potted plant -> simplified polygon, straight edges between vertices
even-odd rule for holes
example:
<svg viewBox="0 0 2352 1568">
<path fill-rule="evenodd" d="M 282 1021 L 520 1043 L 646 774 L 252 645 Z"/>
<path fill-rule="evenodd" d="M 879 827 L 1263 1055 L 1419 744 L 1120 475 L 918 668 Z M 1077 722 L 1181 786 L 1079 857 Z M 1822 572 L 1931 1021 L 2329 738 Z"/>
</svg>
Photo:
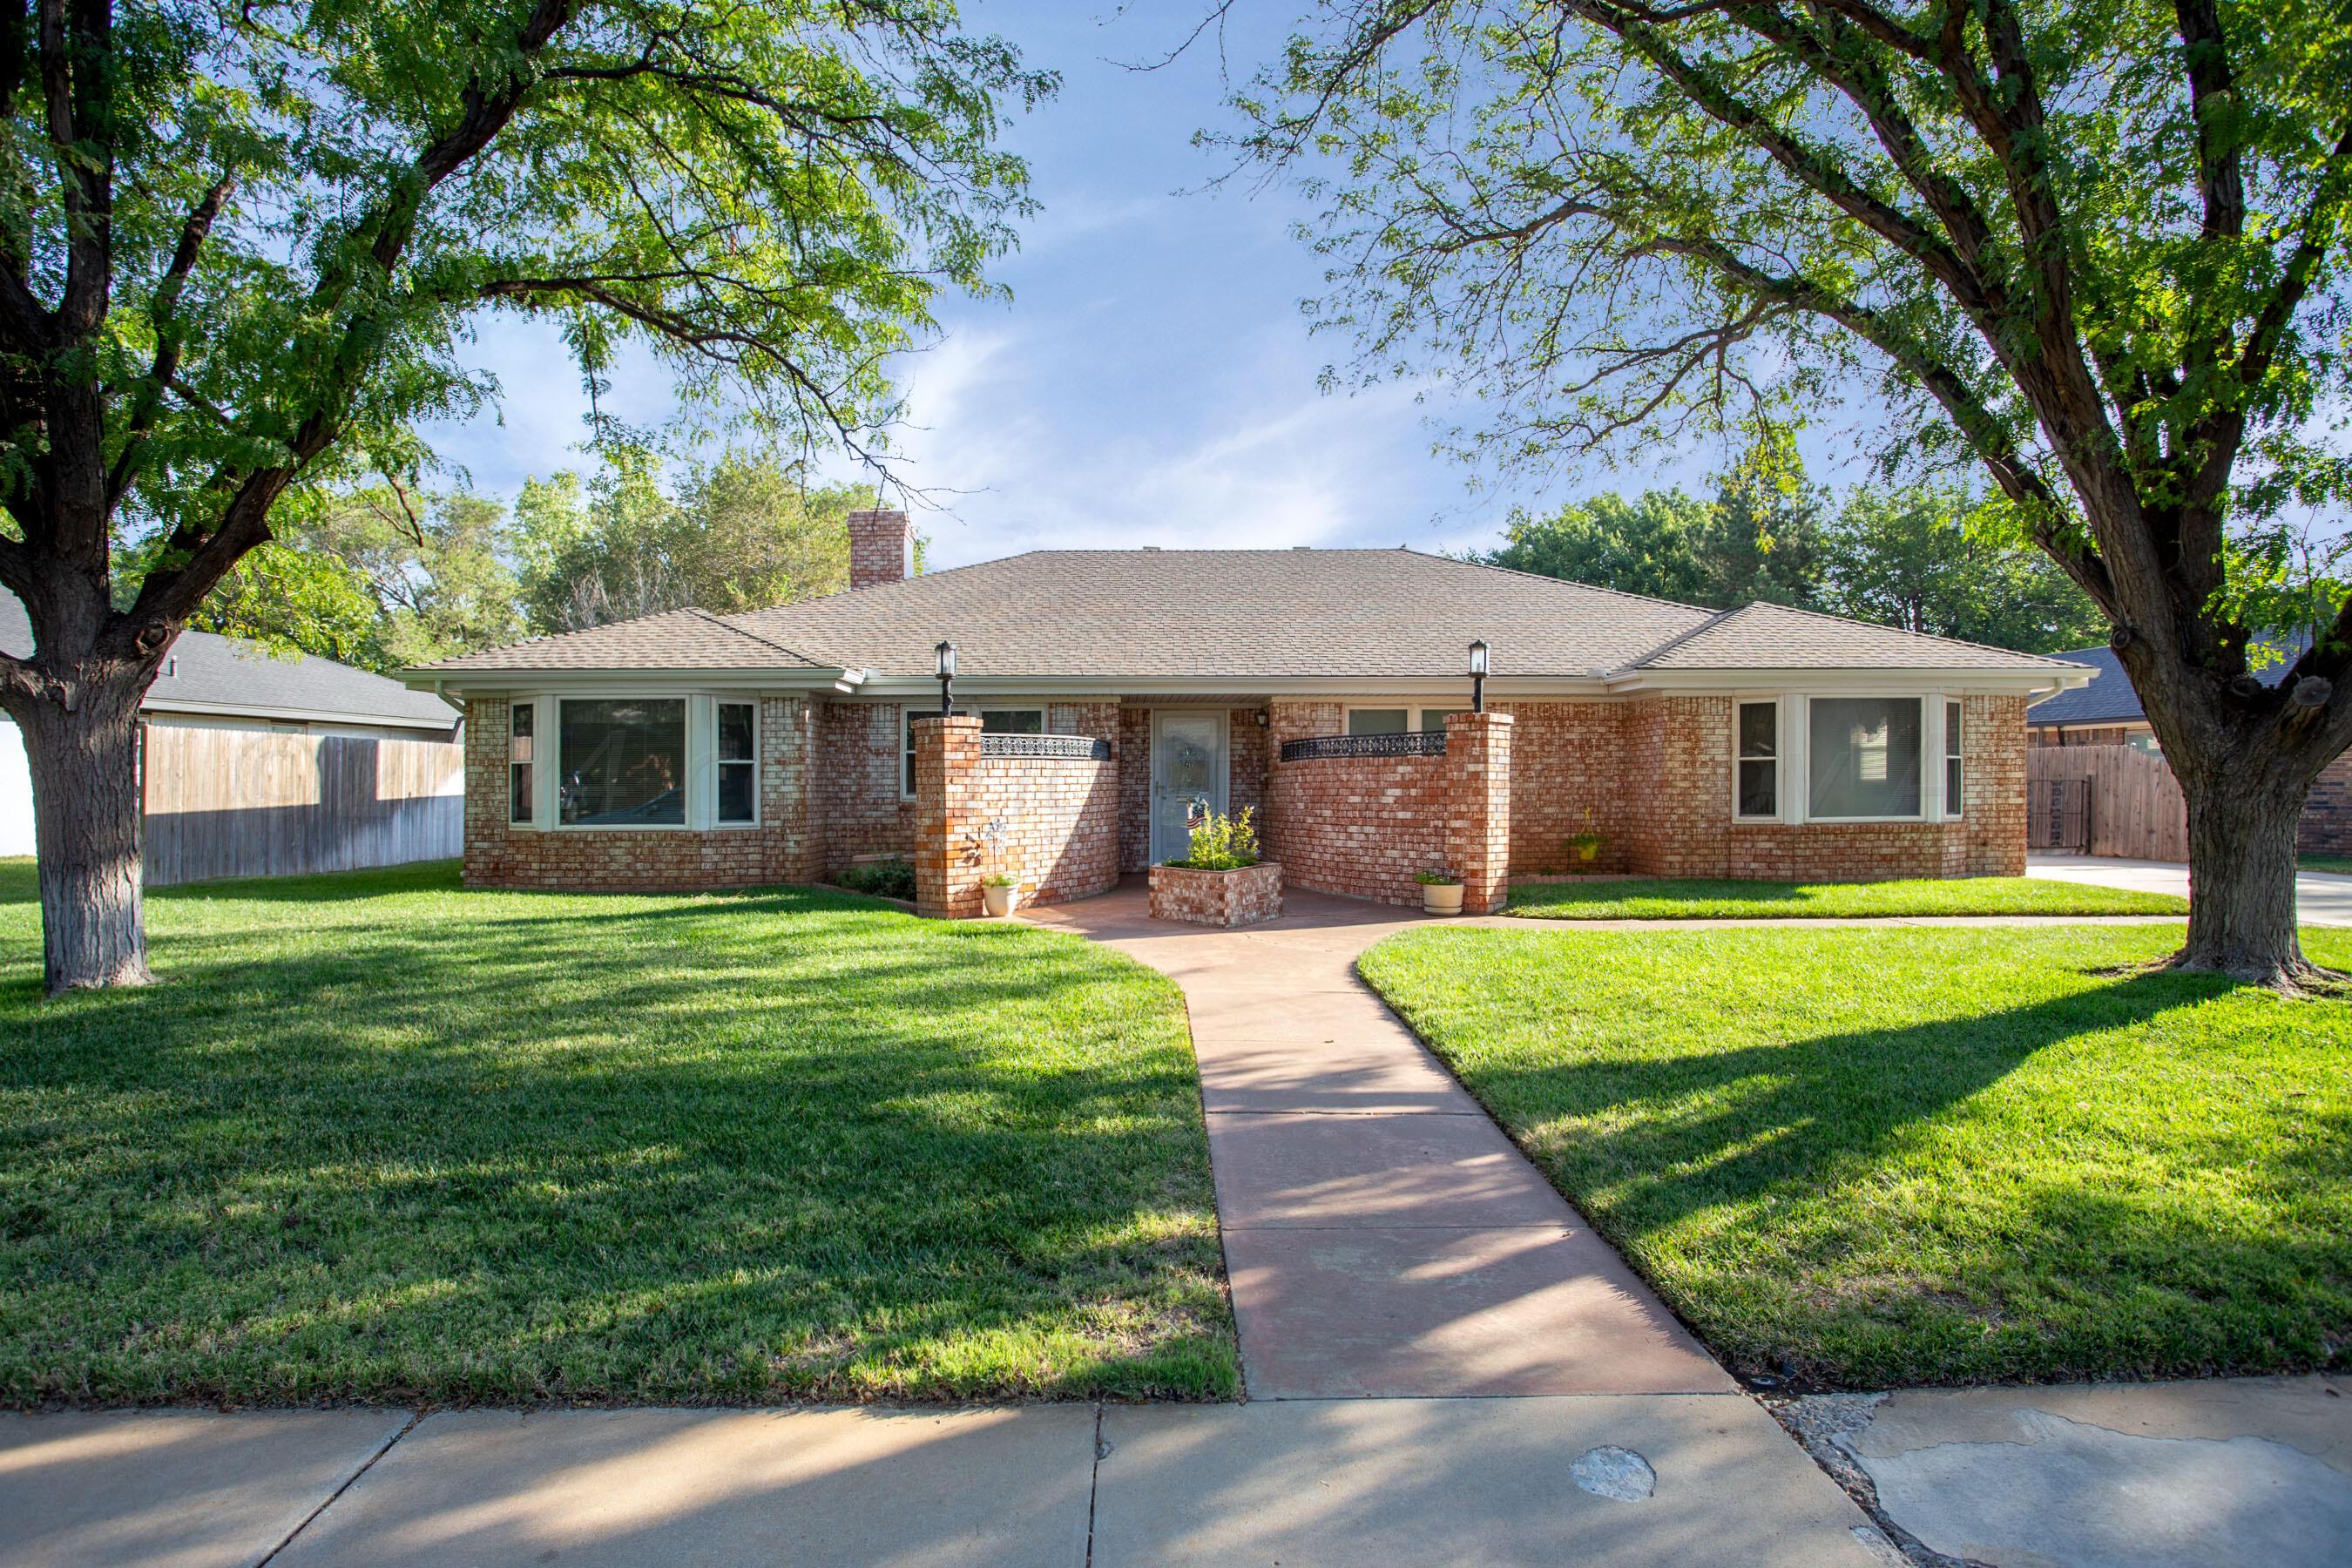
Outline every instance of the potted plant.
<svg viewBox="0 0 2352 1568">
<path fill-rule="evenodd" d="M 1591 810 L 1588 806 L 1583 812 L 1583 827 L 1568 838 L 1567 843 L 1573 865 L 1580 869 L 1589 869 L 1596 860 L 1608 841 L 1606 836 L 1593 828 Z"/>
<path fill-rule="evenodd" d="M 1459 915 L 1463 910 L 1464 888 L 1461 879 L 1448 870 L 1433 869 L 1416 873 L 1416 879 L 1423 890 L 1424 912 L 1433 915 Z"/>
<path fill-rule="evenodd" d="M 981 879 L 985 913 L 992 918 L 1001 918 L 1011 914 L 1016 897 L 1019 879 L 1010 872 L 995 871 L 986 875 Z"/>
</svg>

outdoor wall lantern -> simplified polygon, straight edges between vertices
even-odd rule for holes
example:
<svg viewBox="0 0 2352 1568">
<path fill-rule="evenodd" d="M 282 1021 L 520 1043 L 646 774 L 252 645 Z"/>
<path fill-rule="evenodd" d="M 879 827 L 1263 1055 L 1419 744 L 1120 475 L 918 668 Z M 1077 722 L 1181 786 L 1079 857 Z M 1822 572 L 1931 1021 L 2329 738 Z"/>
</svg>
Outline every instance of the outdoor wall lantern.
<svg viewBox="0 0 2352 1568">
<path fill-rule="evenodd" d="M 940 713 L 942 717 L 952 716 L 952 682 L 956 673 L 956 646 L 950 641 L 942 641 L 936 645 L 936 673 L 940 688 Z"/>
<path fill-rule="evenodd" d="M 1269 710 L 1264 707 L 1255 711 L 1255 721 L 1257 728 L 1264 729 L 1268 728 L 1270 721 Z"/>
<path fill-rule="evenodd" d="M 1489 670 L 1489 650 L 1487 643 L 1482 639 L 1471 641 L 1468 648 L 1469 668 L 1473 688 L 1473 712 L 1485 713 L 1485 682 Z"/>
</svg>

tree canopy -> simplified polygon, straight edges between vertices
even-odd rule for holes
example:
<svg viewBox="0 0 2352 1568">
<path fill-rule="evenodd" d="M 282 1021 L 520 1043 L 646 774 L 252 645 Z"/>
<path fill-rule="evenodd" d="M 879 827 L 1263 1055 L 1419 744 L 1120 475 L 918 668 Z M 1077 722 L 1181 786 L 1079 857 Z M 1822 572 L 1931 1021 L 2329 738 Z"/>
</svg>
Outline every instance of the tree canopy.
<svg viewBox="0 0 2352 1568">
<path fill-rule="evenodd" d="M 567 630 L 690 605 L 723 614 L 841 590 L 848 581 L 847 512 L 873 500 L 870 486 L 810 488 L 772 455 L 739 452 L 684 464 L 667 486 L 660 458 L 642 448 L 622 450 L 586 484 L 570 471 L 526 483 L 516 507 L 515 540 L 523 617 L 533 633 Z"/>
<path fill-rule="evenodd" d="M 1280 57 L 1238 94 L 1246 152 L 1299 175 L 1322 202 L 1310 233 L 1330 268 L 1317 316 L 1357 345 L 1339 382 L 1443 373 L 1469 407 L 1458 444 L 1506 465 L 1676 445 L 1708 428 L 1766 428 L 1836 412 L 1874 423 L 1895 468 L 1948 482 L 1968 470 L 1999 494 L 2015 535 L 2038 544 L 2097 607 L 2188 798 L 2198 895 L 2181 962 L 2293 986 L 2307 974 L 2294 928 L 2293 826 L 2311 780 L 2352 741 L 2352 598 L 2339 535 L 2352 481 L 2340 424 L 2352 392 L 2345 266 L 2352 180 L 2352 15 L 2333 0 L 1320 0 Z M 2284 679 L 2266 685 L 2248 667 L 2258 628 L 2313 633 Z"/>
</svg>

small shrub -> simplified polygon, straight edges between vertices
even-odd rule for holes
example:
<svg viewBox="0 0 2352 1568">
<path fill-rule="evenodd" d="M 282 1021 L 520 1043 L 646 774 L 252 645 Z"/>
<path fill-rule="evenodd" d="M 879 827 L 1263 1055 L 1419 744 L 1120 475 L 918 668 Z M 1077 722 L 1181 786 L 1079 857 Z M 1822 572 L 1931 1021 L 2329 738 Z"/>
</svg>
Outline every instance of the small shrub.
<svg viewBox="0 0 2352 1568">
<path fill-rule="evenodd" d="M 1208 870 L 1230 870 L 1258 865 L 1261 857 L 1255 831 L 1252 808 L 1245 807 L 1237 815 L 1230 816 L 1211 812 L 1191 830 L 1191 852 L 1187 858 L 1166 862 L 1172 867 Z"/>
<path fill-rule="evenodd" d="M 989 873 L 982 878 L 982 886 L 992 888 L 1006 888 L 1016 887 L 1020 884 L 1018 876 L 1009 872 L 997 871 Z"/>
<path fill-rule="evenodd" d="M 858 892 L 911 901 L 916 896 L 916 878 L 911 863 L 903 859 L 893 858 L 855 865 L 843 871 L 835 879 L 838 885 Z"/>
<path fill-rule="evenodd" d="M 1432 869 L 1416 873 L 1415 879 L 1418 883 L 1424 886 L 1454 886 L 1459 884 L 1460 879 L 1449 871 L 1442 869 Z"/>
</svg>

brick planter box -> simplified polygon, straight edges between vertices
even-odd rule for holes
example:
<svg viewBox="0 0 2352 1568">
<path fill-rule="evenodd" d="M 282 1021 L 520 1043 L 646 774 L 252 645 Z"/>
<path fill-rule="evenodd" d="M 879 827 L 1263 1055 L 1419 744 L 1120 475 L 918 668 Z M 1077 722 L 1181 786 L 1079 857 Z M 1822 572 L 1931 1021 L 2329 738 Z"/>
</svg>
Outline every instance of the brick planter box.
<svg viewBox="0 0 2352 1568">
<path fill-rule="evenodd" d="M 1160 865 L 1150 868 L 1150 912 L 1152 918 L 1231 928 L 1278 918 L 1282 910 L 1282 868 L 1278 863 L 1262 862 L 1255 866 L 1230 871 L 1202 870 Z"/>
</svg>

